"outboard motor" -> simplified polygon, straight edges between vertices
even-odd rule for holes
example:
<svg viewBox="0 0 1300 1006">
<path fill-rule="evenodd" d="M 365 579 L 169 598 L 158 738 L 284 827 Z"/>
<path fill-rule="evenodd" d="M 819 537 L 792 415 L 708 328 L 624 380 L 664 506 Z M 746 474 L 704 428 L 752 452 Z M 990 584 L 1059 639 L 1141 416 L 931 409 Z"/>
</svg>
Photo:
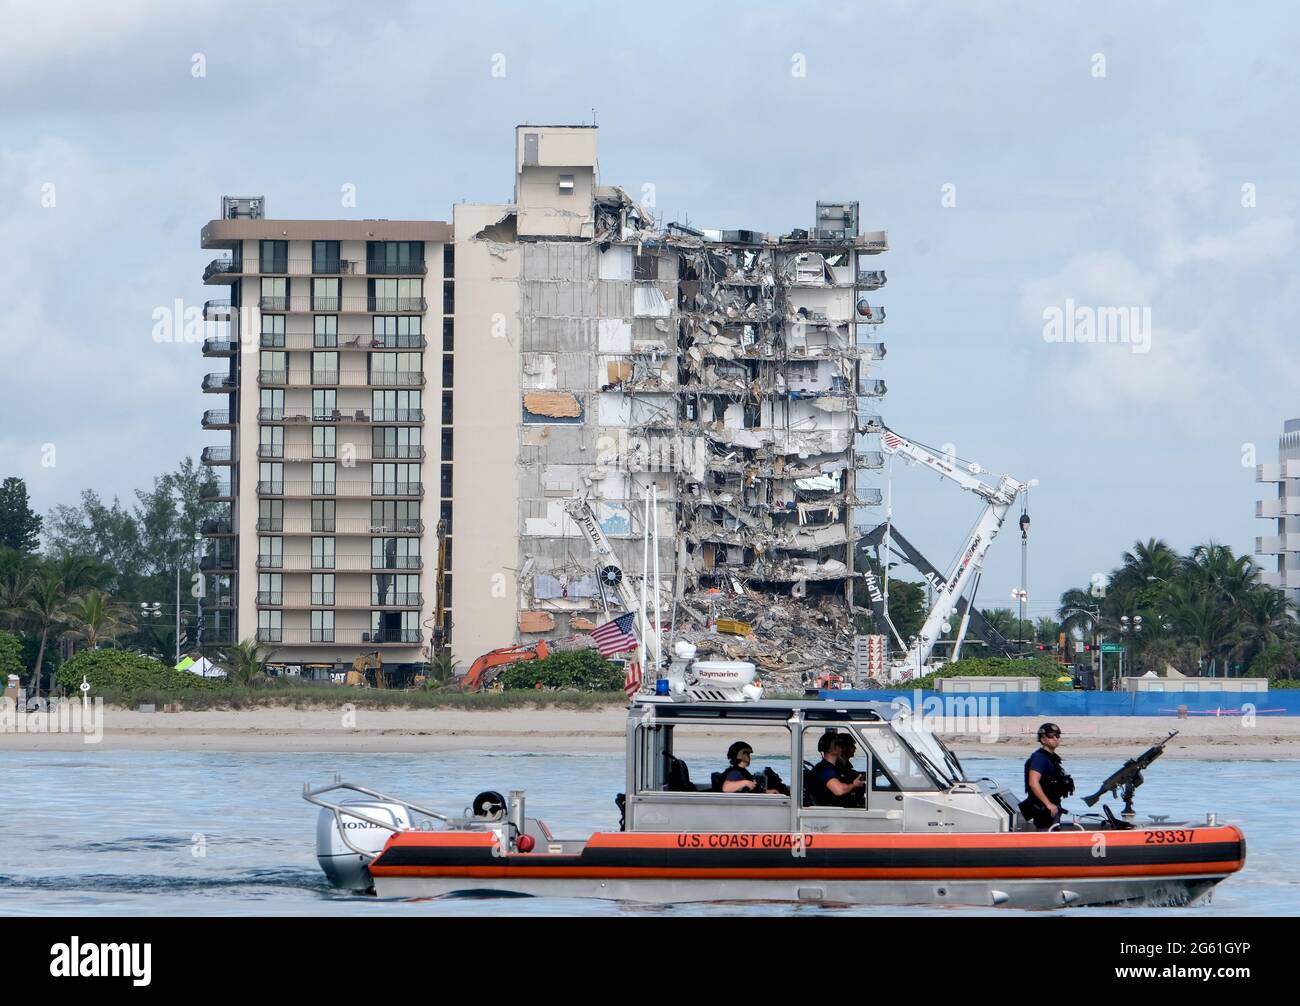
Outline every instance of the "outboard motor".
<svg viewBox="0 0 1300 1006">
<path fill-rule="evenodd" d="M 360 855 L 346 844 L 339 832 L 338 821 L 332 811 L 323 808 L 319 811 L 316 832 L 316 846 L 318 863 L 333 886 L 347 891 L 364 892 L 371 890 L 372 883 L 367 866 L 381 851 L 394 830 L 410 829 L 412 825 L 408 809 L 400 804 L 372 801 L 348 801 L 341 806 L 355 808 L 369 817 L 392 825 L 392 830 L 341 811 L 339 816 L 350 843 L 368 855 Z"/>
</svg>

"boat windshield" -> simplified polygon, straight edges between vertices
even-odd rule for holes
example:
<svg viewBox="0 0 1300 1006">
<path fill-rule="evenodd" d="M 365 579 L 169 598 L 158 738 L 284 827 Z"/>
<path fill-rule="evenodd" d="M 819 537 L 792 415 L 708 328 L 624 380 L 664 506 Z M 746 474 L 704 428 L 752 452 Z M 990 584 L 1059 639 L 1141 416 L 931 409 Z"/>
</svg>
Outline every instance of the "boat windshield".
<svg viewBox="0 0 1300 1006">
<path fill-rule="evenodd" d="M 900 716 L 891 722 L 894 730 L 934 777 L 939 782 L 946 788 L 965 780 L 965 773 L 956 757 L 933 732 L 923 729 L 909 716 Z"/>
</svg>

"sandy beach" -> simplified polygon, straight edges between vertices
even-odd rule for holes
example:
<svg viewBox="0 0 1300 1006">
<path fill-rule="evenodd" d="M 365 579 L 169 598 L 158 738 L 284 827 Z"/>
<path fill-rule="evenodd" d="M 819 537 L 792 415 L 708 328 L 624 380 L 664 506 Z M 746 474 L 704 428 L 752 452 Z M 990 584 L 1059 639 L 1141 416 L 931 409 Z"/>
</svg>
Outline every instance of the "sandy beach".
<svg viewBox="0 0 1300 1006">
<path fill-rule="evenodd" d="M 104 709 L 100 741 L 88 745 L 86 734 L 19 730 L 9 723 L 0 735 L 0 751 L 34 750 L 71 751 L 92 747 L 104 750 L 263 752 L 268 751 L 340 752 L 437 751 L 583 752 L 616 753 L 623 750 L 626 711 L 622 706 L 583 710 L 548 707 L 499 710 L 387 709 L 358 707 L 351 713 L 341 709 L 272 707 L 221 711 L 144 712 L 108 707 Z M 1234 716 L 1182 718 L 1168 717 L 1082 717 L 1061 719 L 1065 751 L 1081 756 L 1137 752 L 1175 729 L 1181 732 L 1166 749 L 1167 756 L 1222 759 L 1300 759 L 1300 717 L 1260 717 L 1251 725 Z M 940 732 L 959 753 L 1005 755 L 1032 749 L 1038 720 L 1004 717 L 982 735 Z M 736 738 L 731 733 L 698 730 L 680 738 L 679 749 L 693 753 L 715 752 Z M 24 725 L 39 728 L 39 720 Z"/>
</svg>

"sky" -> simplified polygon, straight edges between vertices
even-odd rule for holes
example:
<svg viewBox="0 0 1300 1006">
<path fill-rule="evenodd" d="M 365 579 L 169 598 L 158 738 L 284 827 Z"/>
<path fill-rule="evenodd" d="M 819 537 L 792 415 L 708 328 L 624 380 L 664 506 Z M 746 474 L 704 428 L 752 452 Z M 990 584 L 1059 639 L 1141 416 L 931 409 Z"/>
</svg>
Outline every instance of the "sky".
<svg viewBox="0 0 1300 1006">
<path fill-rule="evenodd" d="M 1134 541 L 1159 536 L 1180 550 L 1211 539 L 1248 554 L 1274 523 L 1254 518 L 1254 501 L 1276 491 L 1254 481 L 1254 463 L 1274 460 L 1283 420 L 1300 415 L 1297 252 L 1300 16 L 1291 4 L 954 2 L 776 3 L 301 3 L 0 3 L 0 444 L 0 475 L 21 475 L 41 513 L 87 489 L 125 498 L 217 438 L 200 430 L 202 374 L 218 368 L 192 343 L 155 340 L 157 311 L 199 305 L 222 290 L 203 286 L 199 233 L 225 194 L 265 196 L 270 217 L 450 219 L 453 203 L 509 200 L 516 123 L 599 123 L 600 181 L 653 196 L 663 220 L 780 232 L 811 225 L 816 200 L 858 199 L 863 229 L 888 229 L 891 249 L 872 263 L 886 271 L 882 413 L 891 429 L 1037 485 L 1030 491 L 1029 614 L 1051 613 L 1061 592 L 1115 566 Z M 929 473 L 896 465 L 892 473 L 893 522 L 941 568 L 951 563 L 980 510 L 980 501 Z M 979 601 L 1007 606 L 1020 578 L 1020 547 L 1010 523 L 989 554 Z M 1086 320 L 1133 308 L 1128 341 L 1070 341 L 1048 327 L 1053 309 Z M 355 187 L 356 208 L 341 206 L 345 186 Z"/>
</svg>

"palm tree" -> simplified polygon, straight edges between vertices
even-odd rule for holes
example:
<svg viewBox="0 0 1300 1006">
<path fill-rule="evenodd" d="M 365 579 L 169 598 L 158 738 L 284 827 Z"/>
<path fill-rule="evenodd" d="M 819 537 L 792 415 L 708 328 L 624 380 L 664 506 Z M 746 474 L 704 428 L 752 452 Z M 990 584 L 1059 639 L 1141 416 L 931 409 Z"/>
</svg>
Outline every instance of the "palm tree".
<svg viewBox="0 0 1300 1006">
<path fill-rule="evenodd" d="M 50 633 L 62 627 L 65 623 L 67 598 L 63 582 L 53 571 L 47 569 L 41 571 L 30 581 L 20 609 L 26 622 L 40 633 L 40 642 L 31 682 L 33 698 L 39 698 L 42 684 L 44 655 Z"/>
<path fill-rule="evenodd" d="M 85 594 L 73 599 L 67 607 L 68 622 L 76 633 L 85 638 L 90 649 L 96 649 L 104 638 L 113 638 L 130 629 L 133 625 L 125 606 L 113 601 L 104 591 L 92 589 Z"/>
<path fill-rule="evenodd" d="M 230 679 L 240 684 L 248 684 L 262 675 L 265 662 L 274 651 L 254 638 L 250 637 L 233 645 L 223 653 L 223 659 L 227 666 Z"/>
<path fill-rule="evenodd" d="M 1088 613 L 1098 611 L 1098 599 L 1094 597 L 1088 588 L 1072 588 L 1062 593 L 1057 614 L 1060 625 L 1059 631 L 1065 632 L 1069 638 L 1081 637 L 1086 640 L 1091 638 L 1095 630 L 1093 616 Z"/>
</svg>

